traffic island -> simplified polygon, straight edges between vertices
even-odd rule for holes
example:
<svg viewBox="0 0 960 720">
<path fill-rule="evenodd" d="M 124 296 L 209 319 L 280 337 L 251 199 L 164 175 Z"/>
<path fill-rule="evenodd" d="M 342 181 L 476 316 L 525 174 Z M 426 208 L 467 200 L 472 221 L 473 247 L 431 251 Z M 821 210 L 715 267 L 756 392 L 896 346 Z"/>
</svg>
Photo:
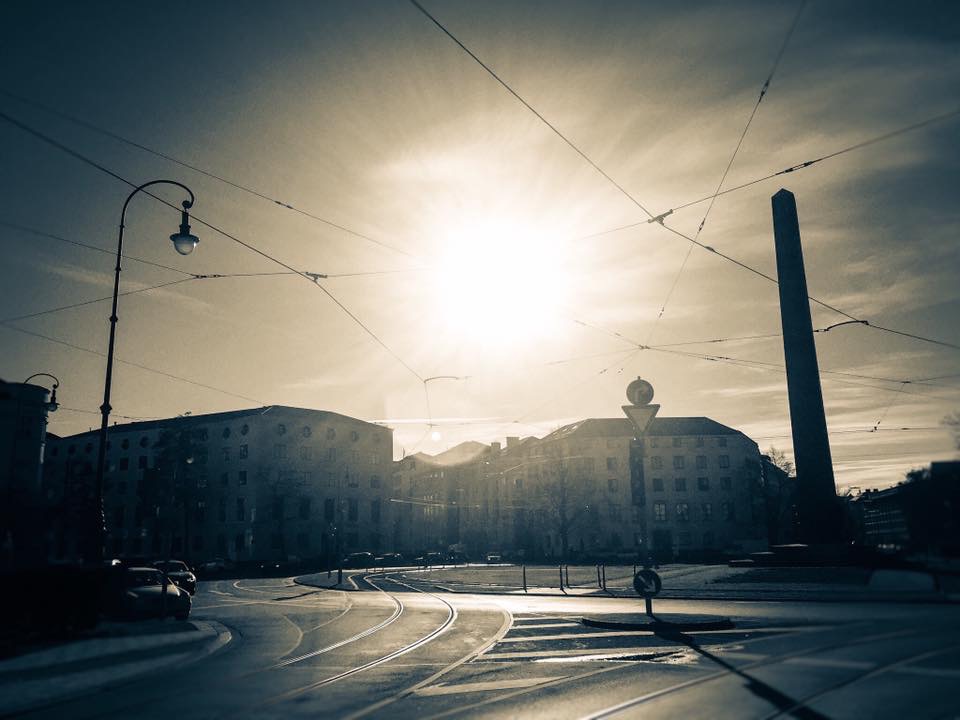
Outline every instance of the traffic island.
<svg viewBox="0 0 960 720">
<path fill-rule="evenodd" d="M 617 620 L 582 617 L 580 622 L 588 627 L 611 630 L 630 630 L 649 631 L 656 634 L 687 632 L 699 632 L 735 629 L 735 623 L 727 617 L 709 615 L 687 614 L 662 614 L 650 615 L 638 613 L 630 615 L 620 615 Z"/>
</svg>

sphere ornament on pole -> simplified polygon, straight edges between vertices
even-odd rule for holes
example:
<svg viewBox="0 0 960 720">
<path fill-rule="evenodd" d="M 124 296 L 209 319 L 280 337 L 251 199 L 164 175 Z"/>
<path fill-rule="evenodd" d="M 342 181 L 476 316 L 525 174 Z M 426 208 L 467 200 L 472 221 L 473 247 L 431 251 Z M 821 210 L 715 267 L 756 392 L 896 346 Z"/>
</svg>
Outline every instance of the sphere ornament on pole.
<svg viewBox="0 0 960 720">
<path fill-rule="evenodd" d="M 188 210 L 192 205 L 192 201 L 186 200 L 183 203 L 183 207 L 179 232 L 171 235 L 170 239 L 173 243 L 175 248 L 178 253 L 185 256 L 191 254 L 199 242 L 199 238 L 191 233 Z"/>
</svg>

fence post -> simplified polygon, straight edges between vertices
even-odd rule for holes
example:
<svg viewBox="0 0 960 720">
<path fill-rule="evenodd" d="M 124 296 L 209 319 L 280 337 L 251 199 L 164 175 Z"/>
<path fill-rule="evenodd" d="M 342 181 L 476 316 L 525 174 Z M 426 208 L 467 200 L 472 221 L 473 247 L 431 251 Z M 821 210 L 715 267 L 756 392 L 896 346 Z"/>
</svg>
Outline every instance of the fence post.
<svg viewBox="0 0 960 720">
<path fill-rule="evenodd" d="M 602 589 L 606 590 L 606 581 L 605 564 L 601 564 L 602 572 Z"/>
<path fill-rule="evenodd" d="M 564 587 L 563 566 L 561 565 L 557 567 L 559 571 L 560 589 L 562 591 L 564 591 Z"/>
<path fill-rule="evenodd" d="M 602 587 L 601 580 L 601 576 L 600 565 L 598 564 L 596 565 L 597 583 L 598 587 Z"/>
<path fill-rule="evenodd" d="M 525 565 L 522 566 L 523 586 L 523 590 L 526 594 L 527 590 L 527 584 L 526 569 Z"/>
<path fill-rule="evenodd" d="M 565 564 L 566 584 L 568 588 L 570 586 L 569 575 L 569 564 Z"/>
</svg>

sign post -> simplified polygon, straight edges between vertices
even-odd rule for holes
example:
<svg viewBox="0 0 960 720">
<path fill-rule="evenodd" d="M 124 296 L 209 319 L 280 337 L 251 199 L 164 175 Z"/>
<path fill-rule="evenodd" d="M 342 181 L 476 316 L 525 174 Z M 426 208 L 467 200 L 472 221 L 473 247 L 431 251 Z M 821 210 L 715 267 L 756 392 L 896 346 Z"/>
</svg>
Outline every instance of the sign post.
<svg viewBox="0 0 960 720">
<path fill-rule="evenodd" d="M 644 598 L 645 602 L 645 611 L 648 616 L 653 616 L 652 603 L 652 599 L 662 590 L 662 582 L 660 576 L 653 569 L 645 568 L 637 572 L 634 577 L 633 586 L 638 595 Z"/>
</svg>

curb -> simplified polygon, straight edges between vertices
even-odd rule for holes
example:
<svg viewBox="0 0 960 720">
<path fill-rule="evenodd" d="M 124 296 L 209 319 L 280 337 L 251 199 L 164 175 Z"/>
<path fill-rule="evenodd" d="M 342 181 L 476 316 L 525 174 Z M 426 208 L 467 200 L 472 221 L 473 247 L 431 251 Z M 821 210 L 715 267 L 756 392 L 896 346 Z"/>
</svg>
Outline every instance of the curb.
<svg viewBox="0 0 960 720">
<path fill-rule="evenodd" d="M 581 618 L 581 623 L 586 626 L 600 629 L 619 630 L 648 630 L 654 633 L 672 633 L 688 631 L 713 631 L 735 629 L 735 624 L 728 618 L 716 616 L 710 619 L 684 621 L 680 620 L 664 620 L 654 616 L 649 616 L 653 619 L 640 622 L 595 620 L 585 617 Z"/>
<path fill-rule="evenodd" d="M 9 675 L 9 680 L 0 684 L 0 718 L 48 707 L 130 682 L 147 673 L 152 673 L 198 661 L 218 651 L 234 638 L 229 629 L 215 621 L 189 621 L 198 632 L 159 633 L 154 642 L 144 641 L 137 647 L 115 647 L 113 651 L 99 652 L 105 643 L 86 648 L 79 646 L 83 641 L 73 644 L 69 659 L 59 663 L 49 661 L 70 646 L 34 653 L 3 663 L 0 676 Z M 23 679 L 24 675 L 58 668 L 62 671 L 33 679 Z M 151 651 L 161 652 L 160 656 L 151 656 Z"/>
</svg>

